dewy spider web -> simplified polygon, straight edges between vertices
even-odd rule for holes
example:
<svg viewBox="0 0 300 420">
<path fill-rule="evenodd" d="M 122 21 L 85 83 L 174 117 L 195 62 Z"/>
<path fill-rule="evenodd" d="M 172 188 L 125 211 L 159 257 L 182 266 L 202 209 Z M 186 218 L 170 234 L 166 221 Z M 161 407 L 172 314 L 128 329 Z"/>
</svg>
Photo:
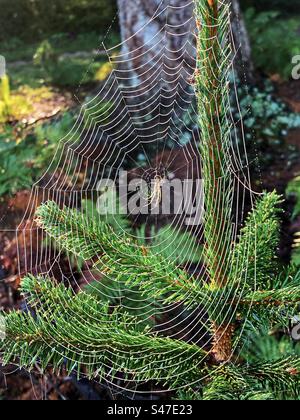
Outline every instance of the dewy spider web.
<svg viewBox="0 0 300 420">
<path fill-rule="evenodd" d="M 191 81 L 196 67 L 195 25 L 194 16 L 186 17 L 193 6 L 193 1 L 178 6 L 176 1 L 162 0 L 151 19 L 142 23 L 135 34 L 114 48 L 106 50 L 113 70 L 100 91 L 87 103 L 83 106 L 71 131 L 60 143 L 52 162 L 42 178 L 33 187 L 29 206 L 18 230 L 20 252 L 25 252 L 25 266 L 20 268 L 20 273 L 46 274 L 51 277 L 60 279 L 76 291 L 92 281 L 101 282 L 101 276 L 88 265 L 83 265 L 69 256 L 52 241 L 46 240 L 33 222 L 37 204 L 51 200 L 58 204 L 81 210 L 88 217 L 103 219 L 94 208 L 89 212 L 90 201 L 96 202 L 100 194 L 98 190 L 99 180 L 110 179 L 117 183 L 120 171 L 130 168 L 129 173 L 138 174 L 148 181 L 156 176 L 171 179 L 177 170 L 182 179 L 201 179 L 201 168 L 198 145 L 200 136 L 194 89 Z M 227 164 L 223 171 L 225 175 L 229 171 L 231 180 L 230 197 L 223 205 L 230 203 L 232 223 L 231 243 L 237 239 L 238 231 L 246 212 L 245 203 L 253 200 L 242 123 L 242 114 L 238 104 L 237 89 L 233 71 L 234 63 L 233 57 L 236 51 L 235 47 L 229 51 L 224 50 L 224 59 L 229 61 L 228 73 L 233 75 L 232 85 L 235 105 L 240 112 L 237 122 L 232 113 L 228 112 L 228 143 L 226 153 Z M 130 295 L 129 286 L 118 283 L 119 296 L 129 296 L 130 307 L 142 312 L 141 321 L 156 319 L 155 329 L 162 335 L 183 340 L 207 348 L 211 339 L 207 333 L 204 309 L 183 308 L 180 303 L 167 307 L 158 299 L 154 302 L 136 300 L 138 295 Z M 143 222 L 148 228 L 148 245 L 154 253 L 159 253 L 167 245 L 178 261 L 184 249 L 185 256 L 195 253 L 195 241 L 184 246 L 179 232 L 191 232 L 182 217 L 167 218 L 170 224 L 161 240 L 159 230 L 166 221 L 156 214 L 144 217 Z M 141 46 L 131 50 L 133 38 L 159 20 L 166 22 Z M 136 383 L 133 373 L 132 380 L 110 384 L 114 388 L 127 389 L 133 392 L 151 392 L 149 386 Z M 191 274 L 205 280 L 206 268 L 201 258 L 198 264 L 187 263 L 184 268 Z M 220 302 L 226 302 L 226 296 L 219 294 L 218 301 L 212 302 L 211 312 L 214 316 L 214 307 L 220 308 Z M 226 261 L 216 261 L 217 268 L 230 272 L 231 268 Z M 199 245 L 204 242 L 203 231 L 199 225 L 195 231 Z M 171 24 L 174 12 L 185 17 L 181 24 Z M 226 181 L 225 176 L 215 180 L 222 195 Z M 141 229 L 125 233 L 139 242 Z M 233 99 L 226 93 L 222 99 L 228 111 Z M 115 292 L 114 287 L 108 286 L 105 299 Z M 31 237 L 30 249 L 22 243 L 22 231 L 24 241 Z M 131 222 L 139 223 L 139 217 L 130 215 Z M 227 289 L 225 293 L 238 296 L 237 291 Z M 225 25 L 230 26 L 229 8 Z M 247 272 L 247 255 L 244 255 L 244 267 Z M 120 220 L 117 215 L 113 219 L 117 225 Z M 142 358 L 142 353 L 136 353 L 133 357 Z M 172 49 L 169 45 L 179 45 L 179 49 Z M 78 320 L 83 323 L 90 322 L 87 318 Z M 216 225 L 215 236 L 221 237 Z M 120 235 L 124 227 L 119 224 Z M 214 249 L 217 256 L 221 249 Z M 165 378 L 158 378 L 162 384 Z M 69 302 L 61 302 L 65 307 Z M 115 279 L 110 279 L 113 286 Z M 219 1 L 222 6 L 227 3 Z"/>
</svg>

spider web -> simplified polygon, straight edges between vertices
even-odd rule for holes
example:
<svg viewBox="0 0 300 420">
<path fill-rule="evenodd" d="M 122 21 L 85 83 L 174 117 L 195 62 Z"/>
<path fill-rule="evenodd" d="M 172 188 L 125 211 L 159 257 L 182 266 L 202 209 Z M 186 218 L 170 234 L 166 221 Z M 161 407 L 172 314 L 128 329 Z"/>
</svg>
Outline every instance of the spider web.
<svg viewBox="0 0 300 420">
<path fill-rule="evenodd" d="M 201 161 L 198 145 L 201 140 L 194 87 L 192 80 L 196 65 L 195 21 L 191 13 L 194 2 L 162 0 L 151 18 L 141 22 L 136 29 L 136 33 L 115 47 L 107 49 L 104 40 L 103 45 L 112 68 L 111 74 L 98 92 L 82 106 L 71 131 L 60 141 L 53 159 L 44 175 L 32 188 L 29 205 L 17 230 L 20 255 L 25 252 L 24 265 L 19 267 L 21 277 L 26 273 L 43 274 L 60 280 L 77 292 L 92 282 L 101 282 L 103 278 L 88 265 L 74 260 L 38 230 L 34 222 L 35 211 L 38 205 L 51 199 L 59 205 L 81 210 L 88 217 L 105 220 L 106 216 L 99 215 L 95 209 L 90 212 L 90 203 L 99 200 L 99 181 L 109 179 L 118 184 L 121 171 L 128 170 L 129 176 L 138 175 L 150 184 L 156 176 L 162 181 L 179 175 L 181 180 L 193 178 L 193 182 L 201 178 Z M 208 347 L 211 339 L 207 333 L 207 319 L 201 305 L 196 309 L 183 308 L 181 304 L 165 307 L 158 301 L 149 303 L 146 298 L 141 302 L 132 297 L 130 307 L 142 313 L 142 321 L 156 319 L 155 330 L 163 336 L 179 339 L 199 345 L 199 349 Z M 232 70 L 232 96 L 224 99 L 238 109 L 238 119 L 230 112 L 227 120 L 231 128 L 228 165 L 232 180 L 232 223 L 234 227 L 232 241 L 236 240 L 240 226 L 248 209 L 246 203 L 252 203 L 253 195 L 250 182 L 250 164 L 247 159 L 242 120 L 242 111 L 239 106 L 236 81 Z M 161 213 L 142 216 L 129 214 L 128 218 L 134 226 L 146 226 L 148 246 L 154 254 L 160 253 L 165 246 L 169 247 L 180 261 L 181 252 L 193 254 L 195 250 L 195 242 L 191 241 L 188 249 L 181 241 L 181 233 L 195 234 L 199 246 L 205 241 L 201 225 L 193 229 L 186 225 L 184 218 L 177 215 L 162 217 Z M 115 394 L 122 393 L 134 398 L 137 393 L 147 394 L 164 393 L 164 389 L 152 388 L 147 384 L 137 383 L 134 378 L 124 383 L 107 380 L 107 384 Z M 185 263 L 185 270 L 200 279 L 205 279 L 206 268 L 201 257 L 197 264 L 189 262 Z M 141 229 L 133 229 L 126 235 L 137 241 L 141 240 Z M 212 302 L 211 313 L 227 298 L 223 295 L 218 297 L 219 301 Z M 169 237 L 160 239 L 160 230 L 165 224 L 169 230 Z M 128 287 L 118 285 L 120 296 L 130 295 Z M 121 233 L 124 228 L 117 214 L 112 216 Z M 231 65 L 234 69 L 234 58 L 238 48 L 233 44 Z M 174 23 L 175 14 L 182 16 L 182 23 Z M 108 286 L 106 299 L 114 291 Z M 244 255 L 244 266 L 247 271 L 247 255 Z M 144 355 L 132 352 L 133 357 L 139 358 Z M 90 322 L 87 318 L 79 321 L 83 323 Z M 147 39 L 143 36 L 146 32 L 150 34 Z M 218 179 L 218 183 L 222 186 L 223 179 Z M 139 39 L 147 40 L 140 45 Z M 60 302 L 66 307 L 69 302 Z M 124 310 L 128 309 L 120 300 Z M 241 290 L 246 285 L 240 284 Z M 168 360 L 168 353 L 163 356 Z M 163 383 L 165 378 L 158 378 Z"/>
</svg>

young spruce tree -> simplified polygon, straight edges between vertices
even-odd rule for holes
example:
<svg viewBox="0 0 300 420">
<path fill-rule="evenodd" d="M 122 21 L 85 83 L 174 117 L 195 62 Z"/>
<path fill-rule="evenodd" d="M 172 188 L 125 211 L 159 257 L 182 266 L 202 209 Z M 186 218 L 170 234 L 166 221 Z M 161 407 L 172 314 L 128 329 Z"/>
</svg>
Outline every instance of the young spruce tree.
<svg viewBox="0 0 300 420">
<path fill-rule="evenodd" d="M 229 79 L 232 56 L 229 1 L 209 0 L 195 0 L 195 11 L 199 31 L 198 54 L 198 68 L 195 75 L 201 133 L 201 153 L 205 186 L 204 257 L 209 279 L 196 280 L 163 255 L 157 256 L 148 248 L 113 230 L 109 224 L 85 217 L 83 213 L 66 207 L 61 209 L 53 202 L 44 203 L 37 211 L 37 224 L 61 247 L 78 258 L 91 262 L 96 270 L 143 293 L 145 299 L 159 301 L 167 305 L 180 302 L 189 310 L 202 306 L 209 320 L 205 324 L 211 339 L 204 347 L 177 339 L 167 338 L 153 331 L 151 323 L 147 326 L 141 325 L 134 316 L 119 309 L 114 309 L 97 295 L 82 291 L 77 294 L 49 278 L 28 276 L 22 281 L 22 291 L 31 310 L 27 312 L 16 311 L 6 315 L 6 337 L 1 346 L 3 363 L 15 363 L 30 370 L 38 363 L 43 370 L 50 366 L 57 370 L 76 371 L 96 380 L 121 378 L 135 383 L 149 381 L 176 391 L 178 398 L 211 400 L 232 399 L 278 399 L 284 395 L 290 398 L 296 397 L 300 373 L 300 357 L 292 355 L 272 360 L 257 360 L 250 363 L 242 349 L 250 339 L 250 332 L 266 331 L 269 327 L 288 320 L 296 312 L 300 297 L 300 286 L 297 278 L 279 276 L 276 254 L 279 238 L 279 206 L 282 200 L 276 193 L 264 194 L 246 220 L 237 241 L 233 242 L 232 208 L 235 191 L 230 167 L 231 131 L 229 120 Z"/>
</svg>

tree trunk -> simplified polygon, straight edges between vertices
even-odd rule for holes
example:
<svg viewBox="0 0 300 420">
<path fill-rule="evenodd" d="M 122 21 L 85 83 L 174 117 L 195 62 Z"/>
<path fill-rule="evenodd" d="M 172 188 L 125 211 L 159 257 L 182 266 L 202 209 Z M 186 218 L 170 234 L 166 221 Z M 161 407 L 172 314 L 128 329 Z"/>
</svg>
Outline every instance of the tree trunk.
<svg viewBox="0 0 300 420">
<path fill-rule="evenodd" d="M 236 71 L 239 77 L 242 82 L 247 82 L 251 84 L 254 82 L 254 65 L 252 59 L 252 54 L 250 41 L 247 30 L 245 22 L 243 18 L 242 13 L 239 2 L 239 0 L 232 0 L 232 28 L 235 45 L 236 52 L 235 65 Z"/>
<path fill-rule="evenodd" d="M 156 143 L 167 144 L 173 137 L 180 139 L 180 120 L 183 110 L 188 110 L 193 99 L 193 91 L 191 83 L 195 68 L 195 59 L 196 55 L 195 44 L 195 21 L 193 15 L 193 3 L 189 0 L 118 0 L 121 30 L 123 43 L 121 53 L 117 53 L 115 57 L 116 78 L 122 85 L 123 102 L 125 102 L 130 113 L 129 117 L 133 121 L 134 132 L 139 139 L 145 139 L 148 146 L 157 149 Z"/>
<path fill-rule="evenodd" d="M 134 87 L 144 83 L 149 87 L 149 80 L 156 84 L 156 88 L 163 86 L 166 90 L 172 90 L 177 82 L 179 73 L 187 81 L 192 74 L 195 67 L 195 39 L 194 35 L 195 25 L 193 12 L 194 4 L 189 0 L 118 0 L 121 31 L 123 43 L 122 52 L 122 62 L 126 62 L 128 77 L 127 83 Z M 253 82 L 253 66 L 251 58 L 251 49 L 249 39 L 238 0 L 232 0 L 232 29 L 237 51 L 236 62 L 236 69 L 239 77 L 244 82 L 246 77 L 248 82 Z"/>
<path fill-rule="evenodd" d="M 122 60 L 126 62 L 126 66 L 130 77 L 128 81 L 133 86 L 146 82 L 149 87 L 149 76 L 150 83 L 159 81 L 159 85 L 167 90 L 172 90 L 178 79 L 178 74 L 191 76 L 195 67 L 194 29 L 195 25 L 193 17 L 193 3 L 189 0 L 118 0 L 121 31 L 123 43 Z"/>
</svg>

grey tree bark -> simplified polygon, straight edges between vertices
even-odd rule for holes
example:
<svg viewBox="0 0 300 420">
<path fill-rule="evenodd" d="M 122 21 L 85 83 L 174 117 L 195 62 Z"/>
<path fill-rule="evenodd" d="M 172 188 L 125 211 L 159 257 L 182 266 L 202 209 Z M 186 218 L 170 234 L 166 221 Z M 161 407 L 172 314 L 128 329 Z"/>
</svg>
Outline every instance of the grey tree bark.
<svg viewBox="0 0 300 420">
<path fill-rule="evenodd" d="M 179 66 L 182 72 L 192 73 L 191 69 L 195 66 L 195 47 L 193 49 L 195 24 L 193 17 L 194 2 L 189 0 L 118 0 L 120 22 L 123 44 L 123 54 L 124 60 L 128 59 L 128 69 L 132 83 L 145 80 L 149 75 L 150 70 L 155 69 L 164 59 L 164 66 L 168 70 L 167 82 L 172 83 L 172 74 L 176 73 Z M 251 58 L 251 48 L 247 31 L 238 0 L 232 0 L 232 29 L 237 51 L 236 68 L 239 77 L 244 81 L 246 76 L 248 83 L 253 81 L 253 66 Z"/>
<path fill-rule="evenodd" d="M 178 74 L 178 67 L 181 72 L 185 70 L 192 75 L 192 69 L 195 65 L 194 32 L 195 25 L 193 17 L 193 2 L 190 0 L 118 0 L 120 22 L 122 38 L 124 43 L 122 52 L 133 84 L 138 80 L 141 82 L 149 78 L 151 69 L 156 75 L 156 79 L 163 74 L 166 79 L 165 83 L 166 89 L 169 82 L 171 88 L 173 77 Z"/>
<path fill-rule="evenodd" d="M 181 138 L 184 111 L 189 111 L 194 98 L 194 91 L 191 85 L 196 65 L 196 23 L 194 17 L 194 0 L 118 0 L 119 14 L 122 38 L 122 50 L 116 52 L 115 80 L 114 80 L 116 91 L 122 90 L 122 101 L 120 106 L 124 107 L 118 114 L 126 116 L 126 120 L 130 121 L 130 130 L 137 139 L 155 145 L 157 141 L 165 143 Z M 241 13 L 238 0 L 232 0 L 233 36 L 236 46 L 236 70 L 242 82 L 252 82 L 252 71 L 251 50 L 246 28 Z M 186 123 L 191 127 L 197 126 L 196 116 L 192 113 L 187 116 L 193 120 Z"/>
<path fill-rule="evenodd" d="M 245 81 L 252 84 L 254 81 L 254 76 L 255 72 L 254 65 L 252 59 L 252 54 L 250 41 L 248 33 L 244 19 L 242 13 L 240 5 L 239 0 L 232 0 L 232 27 L 234 42 L 235 40 L 236 56 L 235 63 L 236 71 L 241 81 Z"/>
<path fill-rule="evenodd" d="M 178 117 L 184 109 L 188 109 L 192 96 L 191 79 L 194 73 L 196 52 L 195 45 L 195 22 L 193 14 L 193 2 L 189 0 L 118 0 L 120 23 L 123 43 L 121 53 L 116 58 L 116 71 L 117 79 L 122 81 L 122 90 L 124 101 L 134 117 L 134 131 L 141 140 L 146 130 L 148 144 L 158 141 L 166 141 L 178 128 Z M 170 117 L 173 122 L 171 126 Z"/>
</svg>

